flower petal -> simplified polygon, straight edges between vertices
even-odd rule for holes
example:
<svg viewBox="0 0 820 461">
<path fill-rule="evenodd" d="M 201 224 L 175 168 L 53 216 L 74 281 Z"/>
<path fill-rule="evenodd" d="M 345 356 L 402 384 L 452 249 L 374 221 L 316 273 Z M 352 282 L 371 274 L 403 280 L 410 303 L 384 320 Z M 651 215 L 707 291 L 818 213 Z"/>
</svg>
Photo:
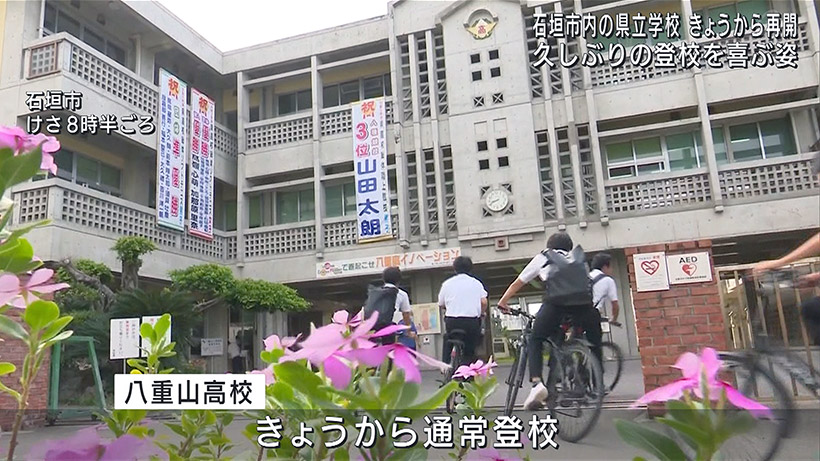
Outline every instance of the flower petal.
<svg viewBox="0 0 820 461">
<path fill-rule="evenodd" d="M 339 310 L 334 313 L 332 319 L 333 323 L 345 325 L 348 323 L 349 315 L 348 311 L 343 310 Z"/>
<path fill-rule="evenodd" d="M 711 348 L 704 348 L 701 353 L 701 357 L 700 359 L 703 367 L 704 367 L 709 385 L 713 385 L 721 366 L 721 362 L 715 349 Z"/>
<path fill-rule="evenodd" d="M 116 439 L 109 443 L 99 461 L 117 461 L 150 459 L 151 456 L 159 456 L 163 459 L 168 459 L 167 454 L 154 445 L 150 439 L 143 439 L 127 434 Z"/>
<path fill-rule="evenodd" d="M 40 294 L 47 294 L 62 290 L 70 287 L 70 285 L 65 283 L 58 283 L 56 284 L 47 284 L 34 286 L 30 287 L 30 291 Z"/>
<path fill-rule="evenodd" d="M 409 352 L 418 360 L 436 368 L 440 370 L 445 371 L 449 369 L 450 365 L 414 350 L 408 348 Z"/>
<path fill-rule="evenodd" d="M 382 364 L 392 349 L 390 346 L 378 346 L 378 347 L 366 349 L 355 349 L 343 353 L 343 355 L 351 360 L 365 365 L 369 367 L 376 367 Z"/>
<path fill-rule="evenodd" d="M 378 331 L 369 337 L 371 338 L 387 336 L 403 330 L 409 329 L 409 327 L 405 325 L 390 325 L 383 328 Z"/>
<path fill-rule="evenodd" d="M 736 407 L 748 410 L 752 415 L 759 418 L 762 417 L 772 419 L 773 417 L 772 413 L 769 408 L 745 396 L 740 392 L 725 382 L 720 382 L 721 387 L 726 391 L 726 396 L 730 403 Z"/>
<path fill-rule="evenodd" d="M 349 366 L 341 361 L 340 359 L 335 356 L 330 356 L 323 362 L 325 375 L 330 379 L 333 386 L 339 389 L 343 389 L 347 388 L 352 378 L 352 372 Z"/>
<path fill-rule="evenodd" d="M 264 339 L 263 342 L 266 351 L 271 351 L 275 349 L 281 349 L 283 348 L 279 337 L 274 334 Z"/>
<path fill-rule="evenodd" d="M 701 371 L 701 359 L 695 353 L 687 352 L 680 356 L 674 366 L 672 367 L 680 369 L 684 378 L 691 379 L 698 379 Z"/>
<path fill-rule="evenodd" d="M 269 386 L 275 383 L 275 377 L 273 373 L 273 367 L 269 366 L 262 370 L 252 370 L 249 374 L 261 374 L 265 375 L 266 382 L 266 386 Z"/>
<path fill-rule="evenodd" d="M 400 347 L 396 347 L 394 351 L 394 364 L 405 372 L 405 378 L 408 382 L 421 383 L 421 375 L 417 363 L 409 352 L 409 348 Z"/>
<path fill-rule="evenodd" d="M 31 287 L 43 284 L 51 280 L 54 274 L 53 270 L 45 268 L 39 269 L 33 272 L 26 284 L 27 287 Z"/>
<path fill-rule="evenodd" d="M 0 293 L 6 293 L 19 294 L 20 290 L 20 283 L 19 279 L 16 275 L 10 274 L 4 274 L 0 276 Z"/>
<path fill-rule="evenodd" d="M 653 390 L 647 393 L 632 404 L 630 408 L 634 408 L 638 406 L 647 404 L 652 402 L 673 400 L 678 398 L 682 395 L 684 390 L 698 387 L 698 379 L 691 379 L 683 378 L 666 385 Z"/>
<path fill-rule="evenodd" d="M 478 375 L 477 371 L 470 367 L 471 366 L 461 365 L 456 371 L 453 375 L 453 378 L 462 378 L 467 379 L 465 378 L 473 377 Z"/>
</svg>

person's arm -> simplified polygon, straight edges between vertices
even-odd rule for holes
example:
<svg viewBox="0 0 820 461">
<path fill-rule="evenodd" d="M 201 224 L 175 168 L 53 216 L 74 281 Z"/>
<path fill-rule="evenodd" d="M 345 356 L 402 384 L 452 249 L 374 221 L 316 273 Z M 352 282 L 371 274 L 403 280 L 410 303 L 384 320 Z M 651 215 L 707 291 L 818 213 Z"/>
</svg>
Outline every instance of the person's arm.
<svg viewBox="0 0 820 461">
<path fill-rule="evenodd" d="M 507 289 L 502 297 L 498 302 L 498 306 L 503 309 L 508 309 L 508 303 L 524 286 L 537 277 L 540 272 L 542 267 L 546 261 L 545 257 L 539 254 L 531 260 L 512 284 Z"/>
<path fill-rule="evenodd" d="M 619 301 L 615 300 L 611 302 L 612 306 L 612 318 L 610 321 L 614 323 L 618 323 L 619 307 Z"/>
<path fill-rule="evenodd" d="M 406 293 L 402 292 L 401 293 L 400 310 L 403 316 L 403 322 L 406 326 L 410 327 L 412 324 L 411 317 L 412 309 L 409 300 L 409 298 Z"/>
<path fill-rule="evenodd" d="M 787 265 L 802 259 L 820 254 L 820 232 L 810 238 L 799 247 L 787 255 L 779 259 L 771 261 L 765 261 L 758 264 L 754 267 L 754 271 L 758 273 L 779 268 Z"/>
<path fill-rule="evenodd" d="M 488 300 L 486 296 L 481 299 L 481 309 L 482 315 L 483 315 L 487 314 L 489 305 Z"/>
<path fill-rule="evenodd" d="M 618 319 L 619 311 L 619 304 L 616 284 L 614 280 L 610 278 L 609 280 L 608 295 L 612 305 L 612 319 L 609 321 L 617 323 Z"/>
</svg>

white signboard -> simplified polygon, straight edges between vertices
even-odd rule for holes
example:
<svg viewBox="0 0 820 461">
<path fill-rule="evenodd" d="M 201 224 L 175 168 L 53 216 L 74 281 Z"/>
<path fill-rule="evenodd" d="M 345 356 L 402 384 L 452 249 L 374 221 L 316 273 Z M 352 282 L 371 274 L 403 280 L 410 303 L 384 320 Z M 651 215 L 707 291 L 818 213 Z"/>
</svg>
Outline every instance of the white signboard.
<svg viewBox="0 0 820 461">
<path fill-rule="evenodd" d="M 160 69 L 159 82 L 159 116 L 156 195 L 157 222 L 159 225 L 182 231 L 184 230 L 185 217 L 187 146 L 188 142 L 187 131 L 187 85 L 163 69 Z"/>
<path fill-rule="evenodd" d="M 162 316 L 145 316 L 141 318 L 141 323 L 148 323 L 154 326 L 160 318 Z M 142 346 L 141 357 L 147 357 L 145 350 L 150 349 L 151 345 L 150 340 L 144 339 L 142 342 Z M 165 334 L 165 342 L 167 346 L 171 341 L 171 327 L 169 324 L 169 327 Z"/>
<path fill-rule="evenodd" d="M 633 261 L 635 268 L 637 291 L 641 292 L 667 290 L 669 289 L 669 282 L 666 257 L 664 252 L 651 253 L 637 254 L 633 255 Z"/>
<path fill-rule="evenodd" d="M 710 256 L 708 252 L 697 252 L 699 253 L 680 254 L 667 256 L 667 263 L 668 267 L 670 284 L 683 284 L 704 282 L 708 282 L 712 281 L 712 274 Z"/>
<path fill-rule="evenodd" d="M 201 350 L 200 355 L 204 357 L 205 356 L 219 356 L 224 354 L 224 345 L 223 338 L 201 338 Z"/>
<path fill-rule="evenodd" d="M 265 375 L 259 374 L 129 374 L 115 375 L 114 390 L 114 409 L 121 410 L 264 410 L 266 406 L 266 396 Z"/>
<path fill-rule="evenodd" d="M 460 248 L 448 248 L 439 250 L 429 250 L 369 257 L 338 261 L 330 261 L 317 263 L 317 278 L 324 278 L 359 275 L 376 274 L 381 273 L 386 267 L 398 267 L 403 271 L 441 267 L 451 267 L 455 259 L 461 255 Z"/>
<path fill-rule="evenodd" d="M 192 87 L 191 108 L 191 132 L 189 206 L 189 232 L 193 235 L 207 239 L 213 239 L 213 201 L 214 179 L 213 142 L 214 102 L 209 98 Z"/>
<path fill-rule="evenodd" d="M 384 98 L 375 98 L 353 104 L 352 109 L 354 164 L 358 226 L 358 243 L 365 243 L 393 238 L 390 208 L 389 185 L 387 175 L 387 156 L 386 133 L 385 102 Z"/>
<path fill-rule="evenodd" d="M 110 354 L 109 358 L 112 360 L 135 358 L 140 356 L 140 338 L 139 334 L 140 318 L 127 318 L 123 319 L 110 319 Z"/>
</svg>

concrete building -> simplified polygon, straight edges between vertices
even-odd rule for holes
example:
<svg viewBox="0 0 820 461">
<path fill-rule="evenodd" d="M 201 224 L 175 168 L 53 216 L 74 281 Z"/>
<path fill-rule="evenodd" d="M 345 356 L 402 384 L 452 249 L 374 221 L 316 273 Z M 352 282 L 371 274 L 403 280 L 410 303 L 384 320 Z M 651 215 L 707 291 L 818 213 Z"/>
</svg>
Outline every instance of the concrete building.
<svg viewBox="0 0 820 461">
<path fill-rule="evenodd" d="M 413 303 L 434 302 L 441 282 L 450 274 L 447 260 L 457 251 L 474 259 L 477 273 L 495 301 L 552 232 L 565 230 L 590 253 L 603 250 L 614 254 L 625 328 L 612 333 L 630 357 L 639 354 L 626 249 L 671 242 L 710 241 L 714 267 L 735 266 L 778 255 L 819 225 L 818 185 L 809 170 L 810 148 L 819 138 L 820 33 L 817 2 L 755 0 L 738 2 L 676 1 L 393 1 L 384 16 L 226 53 L 222 53 L 157 3 L 137 1 L 48 1 L 6 2 L 0 75 L 0 122 L 26 126 L 28 91 L 77 90 L 85 96 L 80 114 L 157 115 L 157 72 L 163 67 L 216 100 L 216 238 L 210 241 L 157 227 L 154 214 L 156 135 L 60 135 L 59 174 L 15 189 L 15 224 L 50 218 L 53 223 L 31 234 L 43 260 L 83 256 L 118 267 L 110 247 L 120 235 L 145 235 L 161 247 L 142 268 L 144 277 L 166 281 L 168 270 L 211 261 L 231 266 L 238 276 L 290 283 L 315 304 L 308 314 L 257 317 L 255 334 L 307 332 L 310 323 L 323 324 L 338 306 L 354 309 L 364 302 L 366 284 L 379 274 L 385 257 L 426 258 L 409 264 L 404 283 Z M 642 67 L 536 67 L 534 23 L 537 13 L 594 14 L 676 12 L 680 15 L 765 12 L 771 9 L 798 14 L 797 68 L 697 69 Z M 384 95 L 388 102 L 390 184 L 395 240 L 357 245 L 350 102 Z M 562 44 L 581 54 L 588 48 L 586 39 L 549 39 L 555 50 Z M 227 336 L 227 317 L 210 318 L 207 334 Z M 468 30 L 478 19 L 492 25 L 491 35 L 479 38 Z M 498 189 L 506 199 L 504 208 L 488 207 L 485 196 Z M 539 303 L 539 290 L 533 286 L 521 295 L 520 305 Z M 346 262 L 373 261 L 373 269 L 355 269 Z M 432 354 L 440 345 L 438 336 L 421 348 Z"/>
</svg>

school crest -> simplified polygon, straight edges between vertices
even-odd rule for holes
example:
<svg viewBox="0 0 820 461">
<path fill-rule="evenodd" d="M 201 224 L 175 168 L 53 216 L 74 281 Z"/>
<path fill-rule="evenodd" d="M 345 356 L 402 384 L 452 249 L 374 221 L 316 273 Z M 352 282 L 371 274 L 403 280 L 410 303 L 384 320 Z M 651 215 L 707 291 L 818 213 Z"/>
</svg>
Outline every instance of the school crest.
<svg viewBox="0 0 820 461">
<path fill-rule="evenodd" d="M 497 17 L 495 16 L 487 10 L 482 9 L 472 13 L 467 23 L 464 24 L 465 29 L 477 40 L 481 40 L 491 36 L 492 33 L 497 24 Z"/>
</svg>

